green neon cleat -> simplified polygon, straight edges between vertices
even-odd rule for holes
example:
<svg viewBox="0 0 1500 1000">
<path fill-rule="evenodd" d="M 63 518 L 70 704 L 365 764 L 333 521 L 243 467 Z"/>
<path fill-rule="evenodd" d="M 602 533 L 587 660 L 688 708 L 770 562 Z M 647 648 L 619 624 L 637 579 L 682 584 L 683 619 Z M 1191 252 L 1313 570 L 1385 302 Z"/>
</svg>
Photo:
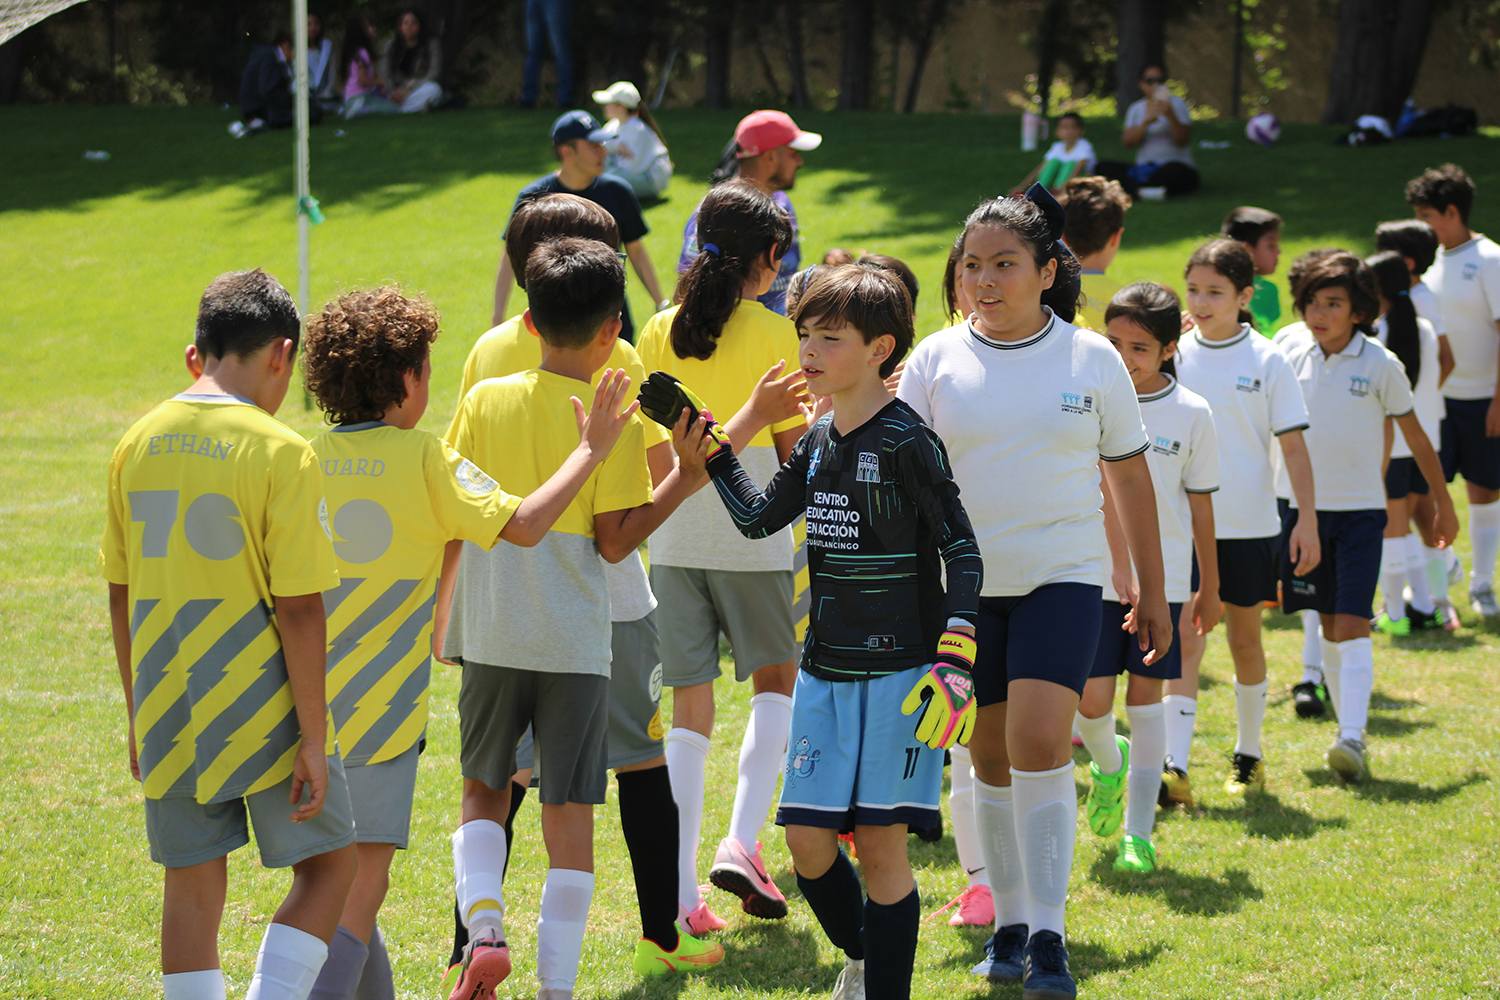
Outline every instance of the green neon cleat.
<svg viewBox="0 0 1500 1000">
<path fill-rule="evenodd" d="M 1130 754 L 1130 744 L 1127 738 L 1117 734 L 1116 739 L 1123 760 L 1118 771 L 1112 774 L 1103 774 L 1093 762 L 1089 768 L 1091 783 L 1086 803 L 1086 814 L 1090 828 L 1097 836 L 1106 837 L 1113 835 L 1119 828 L 1123 820 L 1125 787 Z"/>
</svg>

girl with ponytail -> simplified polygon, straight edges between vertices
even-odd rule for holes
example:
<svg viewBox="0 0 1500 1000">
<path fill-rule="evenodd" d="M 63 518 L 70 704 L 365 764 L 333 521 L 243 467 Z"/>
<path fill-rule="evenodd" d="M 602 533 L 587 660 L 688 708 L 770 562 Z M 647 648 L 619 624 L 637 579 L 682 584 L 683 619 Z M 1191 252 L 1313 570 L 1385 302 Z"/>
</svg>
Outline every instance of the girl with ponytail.
<svg viewBox="0 0 1500 1000">
<path fill-rule="evenodd" d="M 651 585 L 660 602 L 657 610 L 663 681 L 674 689 L 673 714 L 665 749 L 679 821 L 679 909 L 689 935 L 724 927 L 700 895 L 697 862 L 704 798 L 704 776 L 714 718 L 713 682 L 719 675 L 718 637 L 721 630 L 731 639 L 737 681 L 751 680 L 755 691 L 739 757 L 739 775 L 729 833 L 720 843 L 709 880 L 741 896 L 742 909 L 761 918 L 785 916 L 786 900 L 768 875 L 759 850 L 759 833 L 774 797 L 790 723 L 797 650 L 793 612 L 793 544 L 790 528 L 760 539 L 745 539 L 714 492 L 708 489 L 688 499 L 650 538 Z M 710 189 L 697 214 L 698 251 L 678 283 L 679 306 L 658 313 L 645 326 L 637 347 L 646 371 L 667 371 L 693 389 L 712 413 L 725 421 L 749 402 L 758 382 L 773 379 L 800 350 L 794 325 L 756 300 L 772 283 L 792 237 L 791 221 L 770 195 L 745 180 L 732 180 Z M 769 424 L 739 452 L 739 460 L 756 483 L 769 482 L 807 427 L 801 414 Z M 654 468 L 671 468 L 672 446 L 664 442 L 647 454 Z M 783 386 L 801 379 L 800 368 L 779 381 Z"/>
<path fill-rule="evenodd" d="M 1034 185 L 1025 198 L 983 202 L 969 215 L 960 237 L 959 274 L 973 313 L 960 323 L 924 338 L 909 358 L 897 393 L 944 439 L 986 566 L 973 675 L 978 723 L 967 751 L 975 773 L 975 812 L 997 926 L 976 973 L 994 979 L 1022 979 L 1028 995 L 1073 995 L 1076 987 L 1068 967 L 1064 920 L 1077 810 L 1071 763 L 1071 725 L 1097 652 L 1106 572 L 1100 471 L 1120 505 L 1124 534 L 1135 557 L 1141 592 L 1131 617 L 1148 663 L 1160 661 L 1171 646 L 1172 623 L 1165 596 L 1155 499 L 1144 454 L 1149 446 L 1132 382 L 1119 355 L 1104 338 L 1071 324 L 1079 296 L 1079 264 L 1062 244 L 1063 210 L 1045 189 Z M 966 765 L 955 752 L 955 770 Z"/>
</svg>

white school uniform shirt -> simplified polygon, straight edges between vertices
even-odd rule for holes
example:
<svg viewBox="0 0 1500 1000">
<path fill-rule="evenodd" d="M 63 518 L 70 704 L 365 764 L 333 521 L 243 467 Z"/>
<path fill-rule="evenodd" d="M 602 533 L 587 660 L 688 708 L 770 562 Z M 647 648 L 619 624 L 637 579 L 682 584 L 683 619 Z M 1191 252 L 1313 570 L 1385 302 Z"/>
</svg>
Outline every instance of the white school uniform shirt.
<svg viewBox="0 0 1500 1000">
<path fill-rule="evenodd" d="M 1329 357 L 1312 337 L 1298 338 L 1288 346 L 1287 359 L 1300 385 L 1312 421 L 1305 437 L 1315 480 L 1317 509 L 1326 511 L 1385 510 L 1386 498 L 1382 469 L 1385 417 L 1401 417 L 1413 411 L 1414 401 L 1407 375 L 1399 360 L 1376 341 L 1357 331 L 1343 350 Z"/>
<path fill-rule="evenodd" d="M 1064 162 L 1081 161 L 1077 176 L 1086 176 L 1090 175 L 1097 160 L 1094 149 L 1087 139 L 1079 138 L 1070 152 L 1063 141 L 1055 141 L 1045 155 L 1044 160 L 1056 160 Z"/>
<path fill-rule="evenodd" d="M 1471 240 L 1453 249 L 1440 249 L 1434 264 L 1425 274 L 1424 280 L 1437 296 L 1456 367 L 1442 388 L 1444 397 L 1462 400 L 1491 399 L 1495 394 L 1497 371 L 1500 366 L 1500 334 L 1495 323 L 1500 319 L 1500 247 L 1482 235 L 1475 235 Z"/>
<path fill-rule="evenodd" d="M 614 137 L 607 141 L 607 148 L 617 157 L 619 169 L 628 173 L 641 173 L 646 171 L 657 157 L 666 153 L 667 149 L 653 130 L 637 116 L 631 115 L 622 122 L 613 119 L 606 123 L 604 130 L 613 133 Z M 627 158 L 618 155 L 620 147 L 629 148 L 631 155 Z"/>
<path fill-rule="evenodd" d="M 898 393 L 943 439 L 985 562 L 984 597 L 1023 596 L 1046 584 L 1070 581 L 1103 587 L 1107 577 L 1098 460 L 1121 460 L 1143 453 L 1149 447 L 1134 389 L 1121 359 L 1105 338 L 1049 315 L 1047 326 L 1027 340 L 1007 343 L 984 338 L 967 322 L 932 334 L 919 343 L 907 361 Z"/>
<path fill-rule="evenodd" d="M 1208 401 L 1213 413 L 1220 458 L 1220 491 L 1215 503 L 1216 536 L 1221 539 L 1263 538 L 1279 536 L 1281 529 L 1276 503 L 1275 478 L 1270 453 L 1276 436 L 1309 427 L 1308 412 L 1287 358 L 1279 348 L 1244 323 L 1239 334 L 1225 341 L 1205 341 L 1196 331 L 1181 338 L 1175 362 L 1178 380 Z"/>
<path fill-rule="evenodd" d="M 1269 452 L 1274 475 L 1275 493 L 1278 499 L 1291 499 L 1292 492 L 1283 454 L 1278 443 L 1272 441 Z M 1272 339 L 1273 344 L 1285 354 L 1294 338 L 1301 337 L 1311 338 L 1311 333 L 1304 321 L 1299 320 L 1278 330 Z"/>
<path fill-rule="evenodd" d="M 1155 493 L 1168 603 L 1183 603 L 1191 598 L 1191 567 L 1193 551 L 1192 521 L 1189 494 L 1211 494 L 1219 489 L 1219 463 L 1213 414 L 1207 400 L 1169 378 L 1167 386 L 1156 392 L 1137 396 L 1150 446 L 1146 454 Z M 1103 593 L 1106 601 L 1120 600 L 1107 576 Z"/>
<path fill-rule="evenodd" d="M 1445 415 L 1445 403 L 1438 385 L 1439 375 L 1438 345 L 1437 335 L 1429 322 L 1419 316 L 1417 320 L 1419 331 L 1420 367 L 1416 384 L 1412 388 L 1415 412 L 1435 451 L 1438 447 L 1440 424 Z M 1391 458 L 1406 458 L 1413 456 L 1400 428 L 1395 427 Z M 1384 316 L 1375 325 L 1377 341 L 1383 346 L 1387 344 L 1388 330 Z"/>
<path fill-rule="evenodd" d="M 1442 319 L 1441 305 L 1431 288 L 1423 281 L 1419 280 L 1410 290 L 1410 296 L 1418 316 L 1430 323 L 1437 337 L 1446 336 L 1446 328 Z"/>
</svg>

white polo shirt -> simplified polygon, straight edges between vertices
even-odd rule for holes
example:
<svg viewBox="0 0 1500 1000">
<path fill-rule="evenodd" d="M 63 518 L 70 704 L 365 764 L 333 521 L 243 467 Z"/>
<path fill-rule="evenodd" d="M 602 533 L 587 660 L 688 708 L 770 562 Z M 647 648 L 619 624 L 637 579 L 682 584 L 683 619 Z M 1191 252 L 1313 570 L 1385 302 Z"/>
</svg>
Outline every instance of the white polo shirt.
<svg viewBox="0 0 1500 1000">
<path fill-rule="evenodd" d="M 1500 334 L 1495 323 L 1500 319 L 1500 247 L 1480 234 L 1452 250 L 1442 249 L 1423 278 L 1437 296 L 1456 366 L 1442 388 L 1444 397 L 1461 400 L 1491 399 L 1495 394 L 1497 371 L 1500 366 Z"/>
<path fill-rule="evenodd" d="M 1225 341 L 1206 341 L 1197 332 L 1181 337 L 1175 363 L 1180 383 L 1203 397 L 1212 408 L 1220 455 L 1220 491 L 1215 504 L 1216 536 L 1221 539 L 1263 538 L 1279 536 L 1280 528 L 1270 451 L 1277 435 L 1309 427 L 1308 412 L 1287 359 L 1281 350 L 1246 324 L 1237 335 Z"/>
<path fill-rule="evenodd" d="M 1419 330 L 1420 360 L 1417 382 L 1412 388 L 1415 412 L 1435 451 L 1438 447 L 1440 425 L 1445 413 L 1445 403 L 1438 384 L 1440 372 L 1438 338 L 1430 323 L 1419 316 L 1417 320 Z M 1391 458 L 1410 458 L 1412 454 L 1400 428 L 1396 426 Z M 1376 338 L 1383 347 L 1387 342 L 1388 330 L 1384 316 L 1376 324 Z"/>
<path fill-rule="evenodd" d="M 1289 345 L 1287 359 L 1300 385 L 1312 421 L 1305 437 L 1316 484 L 1316 503 L 1318 511 L 1385 510 L 1386 496 L 1382 472 L 1384 421 L 1388 415 L 1398 417 L 1412 412 L 1415 404 L 1407 376 L 1399 360 L 1376 341 L 1357 332 L 1345 349 L 1329 357 L 1313 338 L 1298 338 Z"/>
<path fill-rule="evenodd" d="M 1431 288 L 1423 281 L 1419 280 L 1410 290 L 1410 296 L 1418 316 L 1430 323 L 1438 337 L 1446 336 L 1446 327 L 1442 318 L 1441 305 Z"/>
<path fill-rule="evenodd" d="M 1188 493 L 1211 494 L 1219 489 L 1219 465 L 1216 434 L 1211 407 L 1202 397 L 1180 385 L 1169 377 L 1168 385 L 1157 392 L 1137 397 L 1150 446 L 1146 454 L 1155 492 L 1168 602 L 1185 602 L 1191 598 L 1192 522 Z M 1103 588 L 1105 600 L 1119 600 L 1108 577 Z"/>
<path fill-rule="evenodd" d="M 1122 460 L 1144 452 L 1149 448 L 1134 389 L 1119 355 L 1105 338 L 1053 317 L 1039 333 L 1023 341 L 1006 343 L 983 337 L 967 322 L 927 336 L 908 357 L 898 393 L 943 439 L 985 562 L 984 596 L 1022 596 L 1048 583 L 1073 582 L 1104 586 L 1106 575 L 1099 460 Z"/>
</svg>

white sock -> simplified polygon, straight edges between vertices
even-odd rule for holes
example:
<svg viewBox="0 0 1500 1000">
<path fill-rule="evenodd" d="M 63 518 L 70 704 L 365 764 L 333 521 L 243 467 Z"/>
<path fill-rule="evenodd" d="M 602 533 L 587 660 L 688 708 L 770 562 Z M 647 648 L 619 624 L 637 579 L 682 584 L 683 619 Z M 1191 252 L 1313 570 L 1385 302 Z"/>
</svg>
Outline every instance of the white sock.
<svg viewBox="0 0 1500 1000">
<path fill-rule="evenodd" d="M 1406 536 L 1406 578 L 1411 591 L 1411 604 L 1414 609 L 1425 614 L 1435 613 L 1435 604 L 1432 597 L 1427 570 L 1427 557 L 1426 550 L 1419 535 L 1413 533 Z"/>
<path fill-rule="evenodd" d="M 1027 922 L 1031 935 L 1043 930 L 1054 931 L 1065 939 L 1065 915 L 1067 891 L 1076 837 L 1077 801 L 1074 787 L 1073 766 L 1070 762 L 1060 767 L 1044 771 L 1019 771 L 1012 767 L 1014 812 L 1027 897 Z"/>
<path fill-rule="evenodd" d="M 226 988 L 222 969 L 203 970 L 162 975 L 162 982 L 164 993 L 164 1000 L 226 1000 Z"/>
<path fill-rule="evenodd" d="M 1258 758 L 1263 757 L 1260 740 L 1263 725 L 1268 679 L 1253 685 L 1246 685 L 1236 681 L 1234 685 L 1236 707 L 1237 733 L 1235 752 Z"/>
<path fill-rule="evenodd" d="M 1303 661 L 1304 667 L 1302 681 L 1316 684 L 1322 682 L 1322 650 L 1320 634 L 1320 619 L 1315 611 L 1305 609 L 1299 613 L 1303 629 Z"/>
<path fill-rule="evenodd" d="M 1406 555 L 1405 536 L 1401 538 L 1384 538 L 1382 547 L 1380 584 L 1382 588 L 1384 611 L 1393 622 L 1405 617 L 1405 604 L 1403 594 L 1403 588 L 1406 581 Z"/>
<path fill-rule="evenodd" d="M 1166 753 L 1165 711 L 1161 703 L 1126 707 L 1126 715 L 1130 726 L 1131 754 L 1127 778 L 1127 793 L 1124 832 L 1149 840 L 1154 826 L 1154 818 Z"/>
<path fill-rule="evenodd" d="M 1340 641 L 1338 648 L 1342 663 L 1341 691 L 1338 699 L 1340 737 L 1363 740 L 1373 686 L 1373 644 L 1369 637 Z"/>
<path fill-rule="evenodd" d="M 974 782 L 977 826 L 981 853 L 989 876 L 996 917 L 996 927 L 1027 923 L 1024 881 L 1014 813 L 1013 788 L 988 785 L 975 776 Z"/>
<path fill-rule="evenodd" d="M 460 911 L 472 939 L 478 939 L 484 930 L 493 931 L 496 940 L 504 940 L 504 904 L 502 887 L 508 849 L 504 827 L 491 820 L 473 820 L 461 825 L 452 836 L 456 896 Z"/>
<path fill-rule="evenodd" d="M 777 783 L 784 761 L 791 718 L 792 698 L 781 694 L 768 692 L 755 695 L 751 700 L 750 715 L 741 746 L 737 785 L 729 832 L 749 851 L 753 851 L 775 796 Z"/>
<path fill-rule="evenodd" d="M 1429 589 L 1435 600 L 1447 602 L 1449 589 L 1448 572 L 1448 557 L 1450 550 L 1424 546 L 1423 550 L 1427 560 L 1426 570 Z"/>
<path fill-rule="evenodd" d="M 1116 722 L 1111 712 L 1097 719 L 1089 719 L 1080 712 L 1075 712 L 1074 727 L 1081 737 L 1095 765 L 1102 774 L 1117 775 L 1124 763 L 1116 737 Z"/>
<path fill-rule="evenodd" d="M 705 767 L 710 745 L 709 738 L 685 728 L 672 728 L 665 738 L 665 751 L 671 788 L 679 813 L 679 905 L 689 912 L 694 911 L 701 901 L 696 865 L 700 839 L 705 792 Z"/>
<path fill-rule="evenodd" d="M 1490 504 L 1469 504 L 1471 553 L 1472 563 L 1470 577 L 1472 586 L 1493 586 L 1497 559 L 1500 555 L 1500 500 Z"/>
<path fill-rule="evenodd" d="M 1340 699 L 1342 667 L 1342 657 L 1339 645 L 1322 637 L 1323 665 L 1324 681 L 1336 712 L 1341 712 L 1341 703 Z"/>
<path fill-rule="evenodd" d="M 308 995 L 327 956 L 328 946 L 317 937 L 285 924 L 270 923 L 262 940 L 253 977 L 247 995 L 247 1000 L 306 1000 Z"/>
<path fill-rule="evenodd" d="M 1187 772 L 1198 700 L 1179 695 L 1166 695 L 1162 702 L 1164 709 L 1167 753 L 1175 767 Z"/>
<path fill-rule="evenodd" d="M 537 926 L 536 946 L 537 950 L 536 964 L 539 988 L 572 991 L 576 982 L 587 918 L 594 887 L 594 873 L 575 870 L 553 868 L 548 870 L 543 889 Z"/>
<path fill-rule="evenodd" d="M 951 767 L 949 803 L 953 838 L 960 863 L 966 873 L 970 886 L 989 886 L 989 878 L 980 845 L 977 827 L 975 797 L 975 781 L 970 753 L 966 747 L 955 744 L 951 751 Z"/>
</svg>

